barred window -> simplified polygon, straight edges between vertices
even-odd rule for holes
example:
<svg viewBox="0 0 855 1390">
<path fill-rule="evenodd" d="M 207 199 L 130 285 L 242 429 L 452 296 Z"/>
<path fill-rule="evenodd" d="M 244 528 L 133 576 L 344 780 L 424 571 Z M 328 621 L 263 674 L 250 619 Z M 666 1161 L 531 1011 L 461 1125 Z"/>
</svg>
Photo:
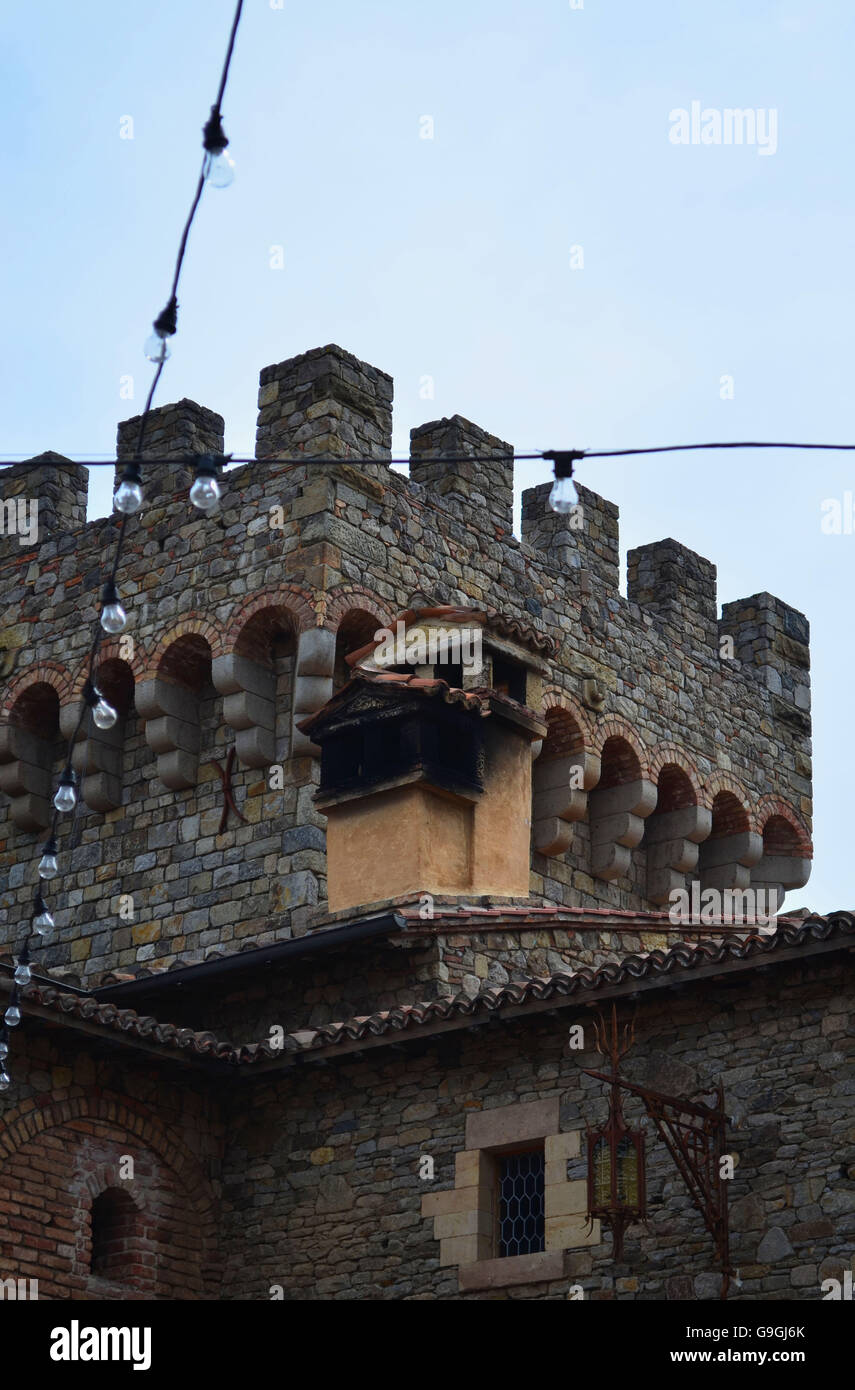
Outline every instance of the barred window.
<svg viewBox="0 0 855 1390">
<path fill-rule="evenodd" d="M 542 1149 L 499 1157 L 499 1257 L 505 1257 L 541 1252 L 545 1249 L 544 1232 L 544 1203 L 545 1157 Z"/>
</svg>

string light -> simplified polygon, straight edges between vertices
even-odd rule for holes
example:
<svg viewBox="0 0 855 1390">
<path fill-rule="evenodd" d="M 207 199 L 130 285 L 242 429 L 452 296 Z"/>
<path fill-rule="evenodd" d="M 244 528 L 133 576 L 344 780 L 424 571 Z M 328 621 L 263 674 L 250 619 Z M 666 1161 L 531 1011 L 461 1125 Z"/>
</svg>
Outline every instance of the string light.
<svg viewBox="0 0 855 1390">
<path fill-rule="evenodd" d="M 115 582 L 112 578 L 103 585 L 101 597 L 102 601 L 101 626 L 108 634 L 115 635 L 124 630 L 127 620 L 126 613 L 120 602 Z"/>
<path fill-rule="evenodd" d="M 125 514 L 132 514 L 139 510 L 143 501 L 142 486 L 142 479 L 138 462 L 130 462 L 124 468 L 121 480 L 113 499 L 115 508 Z"/>
<path fill-rule="evenodd" d="M 52 931 L 55 925 L 54 920 L 47 908 L 42 894 L 38 891 L 35 897 L 34 906 L 33 929 L 35 933 L 46 938 Z"/>
<path fill-rule="evenodd" d="M 203 130 L 204 157 L 191 208 L 181 238 L 169 300 L 153 324 L 153 333 L 144 346 L 146 355 L 157 365 L 142 414 L 133 458 L 126 463 L 113 502 L 121 516 L 112 562 L 101 590 L 100 620 L 91 645 L 80 715 L 69 739 L 67 759 L 53 801 L 55 813 L 49 837 L 43 846 L 38 866 L 39 880 L 48 881 L 58 877 L 57 815 L 73 811 L 79 802 L 71 755 L 88 711 L 96 727 L 105 730 L 114 726 L 119 716 L 95 685 L 94 674 L 103 631 L 114 636 L 124 630 L 128 618 L 120 601 L 116 580 L 129 518 L 138 512 L 143 502 L 141 462 L 146 425 L 169 348 L 166 340 L 177 332 L 177 289 L 191 227 L 206 180 L 216 187 L 223 187 L 232 180 L 234 165 L 225 153 L 228 142 L 222 127 L 220 111 L 244 0 L 237 1 L 215 104 Z M 32 980 L 28 937 L 17 959 L 13 985 L 0 1036 L 0 1091 L 6 1091 L 12 1082 L 5 1064 L 9 1051 L 8 1031 L 21 1023 L 20 992 Z M 216 460 L 208 459 L 200 462 L 192 490 L 194 505 L 204 512 L 215 506 L 220 497 Z M 31 929 L 36 936 L 45 939 L 54 928 L 54 920 L 40 891 L 35 892 Z"/>
<path fill-rule="evenodd" d="M 71 766 L 67 765 L 61 775 L 58 788 L 53 801 L 56 810 L 61 813 L 68 813 L 72 811 L 77 803 L 76 778 Z"/>
<path fill-rule="evenodd" d="M 116 724 L 118 716 L 117 712 L 106 700 L 88 677 L 84 685 L 83 696 L 87 704 L 92 710 L 93 720 L 97 727 L 103 730 L 108 730 Z"/>
<path fill-rule="evenodd" d="M 203 457 L 195 463 L 195 480 L 189 492 L 190 499 L 194 506 L 204 512 L 209 512 L 215 509 L 220 499 L 221 493 L 216 462 L 211 457 Z"/>
<path fill-rule="evenodd" d="M 203 130 L 203 145 L 208 157 L 205 165 L 204 178 L 215 188 L 222 189 L 231 185 L 235 176 L 235 164 L 225 152 L 229 142 L 225 135 L 219 110 L 215 104 Z"/>
<path fill-rule="evenodd" d="M 546 459 L 551 459 L 554 464 L 554 473 L 555 481 L 549 495 L 549 505 L 557 514 L 569 514 L 578 503 L 578 494 L 573 481 L 573 466 L 575 461 L 583 456 L 579 451 L 551 451 L 542 456 Z"/>
<path fill-rule="evenodd" d="M 43 847 L 43 853 L 38 866 L 38 872 L 40 877 L 47 880 L 57 877 L 59 872 L 57 853 L 58 848 L 56 839 L 52 834 Z"/>
</svg>

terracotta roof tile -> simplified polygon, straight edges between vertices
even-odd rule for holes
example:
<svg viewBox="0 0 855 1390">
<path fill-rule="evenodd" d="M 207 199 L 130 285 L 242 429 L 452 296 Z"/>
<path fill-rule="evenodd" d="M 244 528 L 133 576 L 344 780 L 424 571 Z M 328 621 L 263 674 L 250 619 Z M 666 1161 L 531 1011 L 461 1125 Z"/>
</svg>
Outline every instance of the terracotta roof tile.
<svg viewBox="0 0 855 1390">
<path fill-rule="evenodd" d="M 851 938 L 851 947 L 855 947 L 855 914 L 842 911 L 823 916 L 809 916 L 799 923 L 783 918 L 769 935 L 719 937 L 677 944 L 666 951 L 637 952 L 595 968 L 585 967 L 487 989 L 472 997 L 465 993 L 416 1004 L 407 1004 L 311 1029 L 300 1029 L 286 1035 L 282 1049 L 274 1049 L 267 1041 L 236 1046 L 219 1040 L 210 1032 L 199 1032 L 98 1001 L 92 996 L 80 996 L 34 981 L 21 994 L 25 1006 L 30 1003 L 59 1015 L 97 1025 L 105 1030 L 160 1046 L 167 1052 L 190 1052 L 193 1056 L 229 1065 L 251 1065 L 287 1054 L 316 1052 L 347 1042 L 400 1033 L 448 1020 L 498 1012 L 507 1007 L 519 1008 L 533 1001 L 592 996 L 625 981 L 688 974 L 700 967 L 750 959 L 759 964 L 782 949 L 806 947 L 838 937 Z"/>
</svg>

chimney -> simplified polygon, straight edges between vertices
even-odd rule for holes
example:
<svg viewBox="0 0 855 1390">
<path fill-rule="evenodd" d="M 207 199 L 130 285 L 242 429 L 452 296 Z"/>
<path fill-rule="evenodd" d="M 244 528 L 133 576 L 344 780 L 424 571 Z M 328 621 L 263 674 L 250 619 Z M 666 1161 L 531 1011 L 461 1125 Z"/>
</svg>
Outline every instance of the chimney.
<svg viewBox="0 0 855 1390">
<path fill-rule="evenodd" d="M 467 518 L 482 529 L 493 539 L 512 534 L 513 498 L 513 446 L 488 433 L 459 414 L 423 425 L 411 431 L 410 480 L 424 486 L 431 493 L 455 500 L 465 509 Z M 484 456 L 504 456 L 487 462 Z M 449 461 L 464 456 L 464 462 Z"/>
<path fill-rule="evenodd" d="M 147 502 L 170 498 L 176 492 L 189 489 L 193 479 L 192 465 L 179 466 L 189 455 L 222 454 L 224 445 L 224 420 L 219 414 L 185 398 L 177 402 L 152 409 L 147 419 L 143 439 L 142 460 L 150 459 L 175 460 L 173 464 L 150 465 L 142 467 L 143 489 Z M 137 447 L 141 417 L 137 416 L 120 423 L 117 432 L 117 458 L 120 464 L 133 458 Z M 122 468 L 117 466 L 116 481 L 121 477 Z"/>
<path fill-rule="evenodd" d="M 389 375 L 349 354 L 334 343 L 262 369 L 260 376 L 256 458 L 307 456 L 337 458 L 360 457 L 391 458 L 393 381 Z M 386 463 L 363 470 L 370 475 L 381 476 L 389 470 Z"/>
<path fill-rule="evenodd" d="M 329 912 L 355 910 L 388 899 L 436 896 L 529 897 L 531 789 L 531 743 L 546 736 L 546 727 L 532 712 L 510 698 L 485 689 L 475 692 L 452 689 L 443 681 L 387 673 L 379 677 L 357 674 L 323 709 L 299 725 L 321 748 L 321 781 L 315 804 L 326 814 Z"/>
</svg>

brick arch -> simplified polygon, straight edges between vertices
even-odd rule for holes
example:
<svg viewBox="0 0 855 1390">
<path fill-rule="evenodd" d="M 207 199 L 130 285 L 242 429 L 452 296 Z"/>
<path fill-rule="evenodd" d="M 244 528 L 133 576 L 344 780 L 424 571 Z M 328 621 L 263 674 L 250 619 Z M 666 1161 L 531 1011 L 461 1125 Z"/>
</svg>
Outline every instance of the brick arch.
<svg viewBox="0 0 855 1390">
<path fill-rule="evenodd" d="M 199 636 L 205 640 L 210 650 L 212 659 L 224 654 L 223 635 L 221 629 L 207 619 L 189 618 L 176 624 L 160 637 L 154 647 L 150 649 L 145 667 L 140 673 L 140 680 L 155 679 L 160 673 L 161 664 L 169 648 L 183 637 L 190 636 Z"/>
<path fill-rule="evenodd" d="M 702 780 L 695 761 L 683 747 L 673 742 L 669 741 L 655 745 L 648 764 L 650 780 L 658 781 L 660 775 L 666 766 L 674 766 L 687 775 L 692 784 L 697 797 L 701 794 Z"/>
<path fill-rule="evenodd" d="M 82 1119 L 98 1120 L 134 1135 L 154 1152 L 181 1180 L 186 1187 L 188 1200 L 199 1218 L 201 1239 L 213 1242 L 215 1236 L 214 1201 L 209 1182 L 199 1161 L 182 1139 L 170 1133 L 164 1124 L 149 1112 L 138 1109 L 125 1096 L 103 1093 L 85 1093 L 41 1106 L 32 1100 L 25 1101 L 6 1114 L 0 1137 L 0 1151 L 9 1157 L 45 1131 Z"/>
<path fill-rule="evenodd" d="M 610 738 L 619 738 L 626 742 L 636 758 L 640 769 L 640 777 L 651 781 L 648 770 L 648 756 L 646 750 L 632 727 L 628 722 L 610 715 L 599 724 L 593 732 L 593 749 L 602 759 L 603 749 Z"/>
<path fill-rule="evenodd" d="M 133 640 L 133 658 L 123 654 L 123 634 L 109 636 L 105 635 L 99 646 L 94 665 L 96 669 L 107 661 L 121 661 L 128 667 L 134 678 L 135 683 L 143 679 L 146 671 L 150 669 L 152 659 L 147 645 L 134 635 Z M 88 653 L 76 668 L 69 682 L 69 697 L 71 702 L 78 701 L 82 696 L 83 687 L 89 672 L 89 657 Z"/>
<path fill-rule="evenodd" d="M 326 595 L 325 613 L 322 625 L 329 630 L 337 631 L 343 620 L 349 612 L 360 609 L 373 615 L 379 622 L 381 627 L 392 628 L 398 612 L 362 586 L 348 584 L 338 586 Z"/>
<path fill-rule="evenodd" d="M 743 783 L 729 772 L 716 771 L 703 781 L 700 788 L 700 803 L 712 812 L 714 799 L 722 792 L 730 793 L 735 796 L 746 813 L 749 829 L 754 829 L 751 801 L 747 791 Z"/>
<path fill-rule="evenodd" d="M 55 689 L 61 706 L 70 700 L 71 678 L 68 668 L 56 662 L 41 662 L 27 668 L 18 675 L 7 685 L 0 708 L 0 716 L 8 719 L 13 707 L 22 694 L 30 687 L 37 684 L 48 684 Z"/>
<path fill-rule="evenodd" d="M 263 610 L 274 608 L 285 608 L 293 618 L 296 635 L 319 624 L 311 592 L 294 584 L 284 584 L 276 587 L 255 592 L 239 603 L 232 611 L 225 625 L 222 636 L 222 650 L 213 654 L 232 654 L 242 631 L 251 618 Z"/>
<path fill-rule="evenodd" d="M 112 1165 L 103 1165 L 100 1170 L 86 1177 L 84 1185 L 93 1201 L 110 1189 L 123 1191 L 132 1201 L 138 1211 L 143 1211 L 145 1207 L 144 1197 L 135 1187 L 125 1184 L 118 1174 L 117 1168 Z"/>
<path fill-rule="evenodd" d="M 813 858 L 813 849 L 809 832 L 803 820 L 790 803 L 776 796 L 769 794 L 759 799 L 754 809 L 752 828 L 762 835 L 768 823 L 774 816 L 785 820 L 796 836 L 797 846 L 790 850 L 791 856 L 797 858 Z"/>
<path fill-rule="evenodd" d="M 541 714 L 545 717 L 553 710 L 561 710 L 570 715 L 577 723 L 581 731 L 585 751 L 592 751 L 596 741 L 595 734 L 588 712 L 576 697 L 556 686 L 546 686 L 543 691 Z"/>
</svg>

